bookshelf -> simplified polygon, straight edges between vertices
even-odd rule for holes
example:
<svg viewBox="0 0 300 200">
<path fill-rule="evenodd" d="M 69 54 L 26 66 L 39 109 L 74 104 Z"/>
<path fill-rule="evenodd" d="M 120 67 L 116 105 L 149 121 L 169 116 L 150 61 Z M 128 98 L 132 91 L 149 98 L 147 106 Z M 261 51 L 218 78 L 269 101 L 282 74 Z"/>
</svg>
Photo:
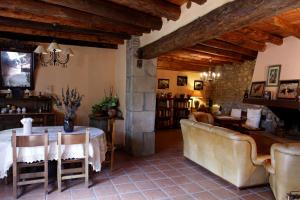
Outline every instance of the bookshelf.
<svg viewBox="0 0 300 200">
<path fill-rule="evenodd" d="M 157 98 L 156 101 L 156 117 L 155 126 L 157 130 L 162 129 L 179 128 L 180 126 L 180 120 L 184 118 L 188 118 L 190 105 L 191 104 L 190 99 L 186 98 Z"/>
</svg>

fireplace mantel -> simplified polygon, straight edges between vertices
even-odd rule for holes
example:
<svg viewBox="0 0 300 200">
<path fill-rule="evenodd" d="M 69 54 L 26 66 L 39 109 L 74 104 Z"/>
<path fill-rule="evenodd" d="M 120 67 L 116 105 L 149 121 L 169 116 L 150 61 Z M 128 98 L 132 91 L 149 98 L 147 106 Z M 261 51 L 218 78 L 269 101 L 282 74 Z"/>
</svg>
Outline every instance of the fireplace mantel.
<svg viewBox="0 0 300 200">
<path fill-rule="evenodd" d="M 266 100 L 262 98 L 245 98 L 243 101 L 243 103 L 245 103 L 259 105 L 263 105 L 270 108 L 279 108 L 288 109 L 292 109 L 300 111 L 300 102 L 299 102 L 295 100 L 286 100 L 282 99 L 272 100 Z"/>
</svg>

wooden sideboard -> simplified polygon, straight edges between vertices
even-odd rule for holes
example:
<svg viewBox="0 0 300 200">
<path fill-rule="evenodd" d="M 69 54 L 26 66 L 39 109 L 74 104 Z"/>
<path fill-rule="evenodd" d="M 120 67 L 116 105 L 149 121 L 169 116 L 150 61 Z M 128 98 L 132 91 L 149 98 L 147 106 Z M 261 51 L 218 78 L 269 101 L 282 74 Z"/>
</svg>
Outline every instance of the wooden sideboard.
<svg viewBox="0 0 300 200">
<path fill-rule="evenodd" d="M 25 117 L 33 118 L 33 126 L 51 126 L 56 125 L 56 118 L 55 113 L 52 112 L 52 99 L 47 97 L 39 97 L 33 96 L 35 97 L 23 98 L 10 98 L 0 97 L 0 108 L 8 107 L 6 105 L 14 105 L 15 107 L 26 108 L 26 113 L 16 113 L 18 112 L 0 114 L 0 130 L 4 130 L 6 129 L 22 127 L 20 120 Z"/>
</svg>

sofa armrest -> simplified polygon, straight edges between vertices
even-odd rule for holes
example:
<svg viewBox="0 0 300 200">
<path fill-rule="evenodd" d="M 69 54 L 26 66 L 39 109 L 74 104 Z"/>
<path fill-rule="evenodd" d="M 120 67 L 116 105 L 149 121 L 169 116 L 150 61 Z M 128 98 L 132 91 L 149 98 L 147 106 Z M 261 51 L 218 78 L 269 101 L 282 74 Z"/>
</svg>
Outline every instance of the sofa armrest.
<svg viewBox="0 0 300 200">
<path fill-rule="evenodd" d="M 257 155 L 255 159 L 253 159 L 253 163 L 256 165 L 264 165 L 265 162 L 271 158 L 271 156 L 269 155 Z"/>
<path fill-rule="evenodd" d="M 275 169 L 273 167 L 271 163 L 271 159 L 269 159 L 265 161 L 263 165 L 264 165 L 265 169 L 271 174 L 275 174 Z"/>
</svg>

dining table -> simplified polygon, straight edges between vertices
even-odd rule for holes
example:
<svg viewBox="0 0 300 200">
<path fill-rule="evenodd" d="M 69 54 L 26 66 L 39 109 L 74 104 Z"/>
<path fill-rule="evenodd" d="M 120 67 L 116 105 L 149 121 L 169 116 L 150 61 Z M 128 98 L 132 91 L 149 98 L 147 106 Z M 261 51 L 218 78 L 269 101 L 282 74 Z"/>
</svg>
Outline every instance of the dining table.
<svg viewBox="0 0 300 200">
<path fill-rule="evenodd" d="M 107 149 L 106 141 L 106 137 L 104 131 L 100 129 L 91 127 L 81 126 L 75 126 L 74 131 L 69 133 L 65 133 L 62 126 L 41 126 L 37 127 L 32 127 L 31 134 L 44 134 L 44 131 L 47 130 L 49 139 L 48 154 L 48 161 L 57 160 L 58 156 L 57 149 L 57 134 L 60 130 L 64 134 L 77 134 L 84 133 L 88 127 L 90 133 L 89 150 L 89 163 L 92 167 L 94 171 L 98 172 L 101 171 L 101 163 L 105 160 L 105 156 Z M 12 135 L 12 131 L 15 130 L 17 135 L 23 135 L 23 128 L 14 128 L 16 129 L 11 129 L 0 131 L 0 179 L 4 178 L 8 175 L 8 171 L 13 163 L 12 145 L 11 141 Z M 33 162 L 44 160 L 44 155 L 43 146 L 36 147 L 17 147 L 17 161 L 20 162 L 32 163 Z M 62 145 L 62 159 L 79 159 L 84 157 L 84 144 L 74 144 L 70 145 Z"/>
</svg>

